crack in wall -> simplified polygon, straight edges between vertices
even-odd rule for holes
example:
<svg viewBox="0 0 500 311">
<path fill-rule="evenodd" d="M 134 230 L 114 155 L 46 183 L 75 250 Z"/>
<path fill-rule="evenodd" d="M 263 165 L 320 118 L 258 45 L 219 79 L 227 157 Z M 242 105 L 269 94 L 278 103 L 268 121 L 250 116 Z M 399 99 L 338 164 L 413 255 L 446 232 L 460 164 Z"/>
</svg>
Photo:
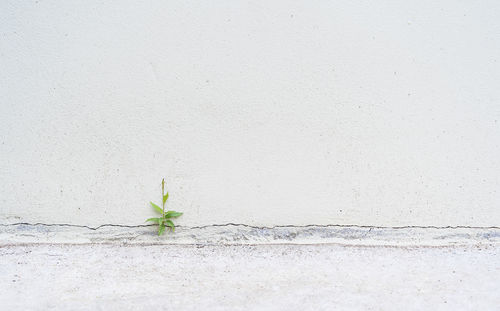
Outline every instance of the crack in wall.
<svg viewBox="0 0 500 311">
<path fill-rule="evenodd" d="M 202 229 L 214 227 L 221 227 L 238 226 L 256 229 L 266 229 L 270 230 L 278 228 L 306 228 L 310 227 L 335 228 L 335 227 L 342 228 L 369 228 L 370 230 L 375 229 L 500 229 L 500 226 L 489 226 L 485 227 L 479 226 L 403 226 L 381 226 L 359 225 L 354 224 L 350 225 L 340 224 L 319 224 L 297 225 L 286 225 L 264 226 L 258 226 L 239 223 L 226 223 L 222 224 L 212 224 L 200 226 L 185 226 L 179 225 L 175 227 L 190 229 Z M 36 223 L 18 222 L 20 223 L 0 224 L 3 227 L 24 225 L 27 226 L 55 226 L 66 227 L 83 228 L 95 231 L 102 228 L 107 227 L 134 228 L 149 227 L 156 226 L 153 224 L 135 225 L 115 224 L 103 224 L 95 227 L 84 225 L 61 223 Z"/>
</svg>

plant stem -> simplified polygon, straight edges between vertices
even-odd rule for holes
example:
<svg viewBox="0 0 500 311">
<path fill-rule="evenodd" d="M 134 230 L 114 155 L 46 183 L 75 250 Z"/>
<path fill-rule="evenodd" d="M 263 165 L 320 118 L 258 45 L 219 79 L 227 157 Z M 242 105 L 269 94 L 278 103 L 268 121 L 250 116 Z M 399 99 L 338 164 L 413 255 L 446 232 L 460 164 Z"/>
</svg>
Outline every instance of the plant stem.
<svg viewBox="0 0 500 311">
<path fill-rule="evenodd" d="M 162 218 L 166 217 L 165 216 L 165 210 L 164 212 L 165 207 L 164 192 L 164 186 L 165 182 L 163 177 L 162 182 Z"/>
</svg>

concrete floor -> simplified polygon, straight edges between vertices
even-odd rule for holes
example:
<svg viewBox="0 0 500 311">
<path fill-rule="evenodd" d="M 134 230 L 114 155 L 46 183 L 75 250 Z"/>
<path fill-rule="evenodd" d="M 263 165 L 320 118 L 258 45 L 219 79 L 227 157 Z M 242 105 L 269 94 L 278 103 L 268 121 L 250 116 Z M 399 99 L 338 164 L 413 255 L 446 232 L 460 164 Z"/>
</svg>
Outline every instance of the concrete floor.
<svg viewBox="0 0 500 311">
<path fill-rule="evenodd" d="M 350 246 L 334 245 L 255 245 L 238 246 L 154 245 L 150 246 L 132 245 L 101 245 L 32 244 L 0 246 L 0 303 L 4 310 L 188 310 L 497 310 L 500 305 L 500 246 L 496 244 L 476 246 L 423 247 Z"/>
</svg>

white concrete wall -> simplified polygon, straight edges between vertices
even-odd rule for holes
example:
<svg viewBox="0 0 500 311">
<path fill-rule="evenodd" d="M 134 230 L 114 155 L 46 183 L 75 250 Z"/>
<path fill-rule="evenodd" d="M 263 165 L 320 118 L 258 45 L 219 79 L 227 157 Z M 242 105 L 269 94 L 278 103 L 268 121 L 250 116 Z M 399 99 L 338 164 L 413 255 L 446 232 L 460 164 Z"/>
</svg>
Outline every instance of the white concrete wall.
<svg viewBox="0 0 500 311">
<path fill-rule="evenodd" d="M 260 225 L 291 224 L 351 224 L 393 226 L 412 225 L 458 225 L 487 226 L 500 225 L 500 1 L 184 1 L 1 1 L 0 9 L 0 223 L 35 222 L 95 225 L 106 223 L 138 224 L 153 213 L 146 202 L 160 199 L 160 180 L 166 176 L 171 195 L 170 208 L 186 212 L 178 223 L 191 225 L 233 222 Z"/>
</svg>

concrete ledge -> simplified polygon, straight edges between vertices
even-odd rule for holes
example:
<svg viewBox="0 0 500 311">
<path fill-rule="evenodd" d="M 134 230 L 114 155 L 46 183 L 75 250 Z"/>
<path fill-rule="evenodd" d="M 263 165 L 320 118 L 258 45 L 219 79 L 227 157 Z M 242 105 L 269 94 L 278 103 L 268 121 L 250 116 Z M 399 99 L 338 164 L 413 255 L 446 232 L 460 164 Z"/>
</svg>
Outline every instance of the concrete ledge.
<svg viewBox="0 0 500 311">
<path fill-rule="evenodd" d="M 161 245 L 215 244 L 222 245 L 288 244 L 330 244 L 372 246 L 455 246 L 485 244 L 500 244 L 500 227 L 386 227 L 323 225 L 261 227 L 240 224 L 229 224 L 211 225 L 199 227 L 185 227 L 179 226 L 174 235 L 170 232 L 161 237 L 156 236 L 156 227 L 148 225 L 131 226 L 107 224 L 95 228 L 84 226 L 64 224 L 37 224 L 17 223 L 19 224 L 0 224 L 0 245 L 39 244 L 87 244 L 91 243 L 102 244 Z"/>
</svg>

